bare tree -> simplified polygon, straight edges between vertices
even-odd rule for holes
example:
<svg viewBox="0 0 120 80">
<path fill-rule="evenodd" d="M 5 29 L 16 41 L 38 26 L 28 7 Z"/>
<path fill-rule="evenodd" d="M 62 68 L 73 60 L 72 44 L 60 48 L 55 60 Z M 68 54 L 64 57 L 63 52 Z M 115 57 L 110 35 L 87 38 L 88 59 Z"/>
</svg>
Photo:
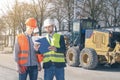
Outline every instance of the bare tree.
<svg viewBox="0 0 120 80">
<path fill-rule="evenodd" d="M 8 11 L 6 15 L 4 15 L 4 18 L 2 20 L 4 19 L 4 23 L 6 24 L 6 28 L 7 26 L 9 30 L 10 28 L 10 32 L 11 30 L 14 38 L 13 39 L 13 46 L 15 41 L 15 35 L 16 37 L 17 33 L 22 32 L 24 32 L 25 28 L 24 24 L 25 26 L 25 20 L 30 17 L 36 17 L 35 14 L 34 8 L 33 10 L 34 5 L 33 5 L 29 3 L 30 4 L 26 3 L 21 3 L 16 0 L 15 5 L 14 3 L 13 8 Z"/>
<path fill-rule="evenodd" d="M 70 28 L 73 17 L 74 9 L 74 0 L 64 0 L 64 6 L 67 12 L 66 11 L 67 15 L 66 13 L 68 24 L 68 30 L 70 33 Z"/>
<path fill-rule="evenodd" d="M 89 17 L 96 20 L 100 18 L 99 17 L 102 11 L 104 6 L 103 7 L 104 3 L 103 1 L 105 0 L 85 0 L 80 2 L 82 6 L 78 6 L 80 5 L 77 6 L 82 10 L 79 11 L 83 12 L 81 14 L 83 17 L 85 13 L 86 15 L 85 16 Z"/>
<path fill-rule="evenodd" d="M 65 13 L 65 9 L 63 4 L 63 0 L 55 0 L 53 4 L 54 4 L 53 16 L 52 14 L 52 16 L 57 19 L 57 20 L 59 24 L 59 30 L 62 30 L 62 25 L 61 27 L 62 23 L 62 22 L 65 18 L 66 17 Z"/>
<path fill-rule="evenodd" d="M 105 8 L 107 11 L 105 16 L 105 14 L 103 14 L 105 18 L 106 16 L 106 14 L 109 18 L 105 19 L 108 21 L 105 23 L 109 23 L 109 26 L 116 26 L 120 25 L 120 0 L 105 0 Z"/>
<path fill-rule="evenodd" d="M 5 25 L 5 24 L 2 18 L 3 18 L 3 15 L 0 19 L 0 32 L 1 36 L 3 32 L 4 33 L 6 28 Z"/>
<path fill-rule="evenodd" d="M 42 27 L 44 18 L 46 17 L 46 13 L 45 13 L 48 5 L 50 1 L 51 0 L 37 0 L 35 3 L 35 0 L 32 0 L 34 5 L 34 7 L 33 7 L 36 14 L 36 18 L 38 22 L 39 32 L 40 30 L 40 34 L 41 36 Z M 37 3 L 36 4 L 36 2 L 37 2 Z"/>
</svg>

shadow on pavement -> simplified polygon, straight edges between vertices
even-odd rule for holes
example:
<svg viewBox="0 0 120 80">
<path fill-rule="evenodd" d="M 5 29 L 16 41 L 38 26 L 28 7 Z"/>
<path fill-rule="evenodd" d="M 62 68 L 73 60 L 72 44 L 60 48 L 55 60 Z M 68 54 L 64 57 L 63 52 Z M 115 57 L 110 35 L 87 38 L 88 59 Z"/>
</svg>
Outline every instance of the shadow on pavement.
<svg viewBox="0 0 120 80">
<path fill-rule="evenodd" d="M 101 71 L 114 72 L 120 72 L 120 64 L 116 64 L 112 66 L 106 65 L 98 65 L 98 67 L 94 70 Z"/>
</svg>

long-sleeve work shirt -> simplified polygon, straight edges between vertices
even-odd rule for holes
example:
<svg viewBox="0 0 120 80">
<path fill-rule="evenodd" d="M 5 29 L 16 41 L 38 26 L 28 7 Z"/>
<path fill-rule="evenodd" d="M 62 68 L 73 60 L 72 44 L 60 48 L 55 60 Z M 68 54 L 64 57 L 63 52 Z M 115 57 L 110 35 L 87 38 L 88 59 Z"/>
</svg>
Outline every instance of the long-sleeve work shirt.
<svg viewBox="0 0 120 80">
<path fill-rule="evenodd" d="M 35 52 L 33 45 L 34 46 L 32 39 L 33 38 L 25 33 L 26 36 L 29 42 L 29 54 L 28 52 L 29 56 L 28 54 L 28 60 L 27 64 L 23 65 L 26 66 L 37 66 L 38 64 L 37 58 Z M 21 51 L 18 43 L 18 39 L 16 37 L 16 39 L 14 47 L 14 52 L 15 60 L 17 63 L 19 58 L 18 57 L 19 52 Z M 24 41 L 23 42 L 24 44 Z"/>
</svg>

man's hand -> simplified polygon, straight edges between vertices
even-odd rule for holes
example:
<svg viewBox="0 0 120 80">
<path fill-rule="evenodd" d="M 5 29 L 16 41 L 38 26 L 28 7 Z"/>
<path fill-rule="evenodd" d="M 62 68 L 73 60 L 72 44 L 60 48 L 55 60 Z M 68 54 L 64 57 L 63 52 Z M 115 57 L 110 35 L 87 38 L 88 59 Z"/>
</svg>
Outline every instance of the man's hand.
<svg viewBox="0 0 120 80">
<path fill-rule="evenodd" d="M 27 68 L 28 67 L 24 66 L 18 65 L 18 72 L 21 73 L 21 74 L 26 72 Z"/>
<path fill-rule="evenodd" d="M 40 44 L 34 44 L 34 48 L 37 52 L 40 46 Z"/>
<path fill-rule="evenodd" d="M 52 46 L 48 47 L 48 49 L 52 51 L 57 51 L 56 47 Z"/>
<path fill-rule="evenodd" d="M 38 66 L 38 71 L 41 71 L 42 70 L 40 62 Z"/>
</svg>

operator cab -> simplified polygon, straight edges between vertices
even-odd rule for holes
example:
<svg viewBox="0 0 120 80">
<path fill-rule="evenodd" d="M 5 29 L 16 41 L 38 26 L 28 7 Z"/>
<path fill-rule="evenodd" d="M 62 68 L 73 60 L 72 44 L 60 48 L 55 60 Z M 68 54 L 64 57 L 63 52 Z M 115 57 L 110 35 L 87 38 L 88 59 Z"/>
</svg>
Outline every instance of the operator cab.
<svg viewBox="0 0 120 80">
<path fill-rule="evenodd" d="M 72 32 L 72 37 L 71 35 L 72 40 L 71 41 L 72 45 L 76 46 L 80 46 L 80 48 L 81 50 L 84 46 L 85 39 L 85 35 L 86 29 L 92 29 L 96 28 L 97 21 L 90 19 L 77 19 L 79 20 L 75 20 L 73 21 Z"/>
</svg>

